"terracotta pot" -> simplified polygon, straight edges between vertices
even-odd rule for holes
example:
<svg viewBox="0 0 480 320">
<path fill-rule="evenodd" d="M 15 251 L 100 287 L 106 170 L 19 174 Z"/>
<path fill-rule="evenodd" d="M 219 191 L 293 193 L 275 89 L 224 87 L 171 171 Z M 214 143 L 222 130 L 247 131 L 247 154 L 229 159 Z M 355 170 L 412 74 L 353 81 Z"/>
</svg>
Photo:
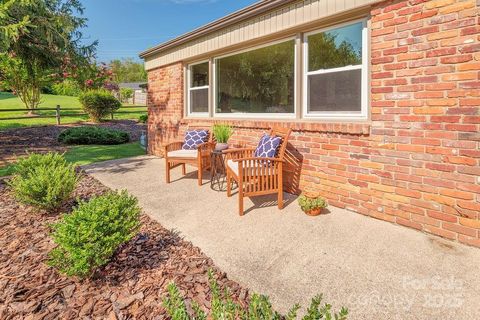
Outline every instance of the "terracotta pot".
<svg viewBox="0 0 480 320">
<path fill-rule="evenodd" d="M 307 211 L 305 211 L 306 214 L 310 216 L 317 216 L 321 214 L 323 210 L 323 208 L 317 208 Z"/>
</svg>

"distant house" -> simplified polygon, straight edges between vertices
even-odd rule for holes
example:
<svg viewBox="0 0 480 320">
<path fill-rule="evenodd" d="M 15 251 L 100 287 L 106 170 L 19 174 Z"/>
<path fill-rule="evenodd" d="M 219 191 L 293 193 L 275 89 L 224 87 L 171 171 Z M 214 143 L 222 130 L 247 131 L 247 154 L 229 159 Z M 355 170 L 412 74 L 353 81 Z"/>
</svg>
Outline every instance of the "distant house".
<svg viewBox="0 0 480 320">
<path fill-rule="evenodd" d="M 361 0 L 264 0 L 141 53 L 148 75 L 149 153 L 161 156 L 165 143 L 181 139 L 188 126 L 209 126 L 218 122 L 231 124 L 236 129 L 231 144 L 254 146 L 263 132 L 272 125 L 292 128 L 284 174 L 285 189 L 314 191 L 328 199 L 331 205 L 480 247 L 480 21 L 478 0 L 409 0 L 387 1 Z"/>
<path fill-rule="evenodd" d="M 133 97 L 127 102 L 129 103 L 137 105 L 146 105 L 147 92 L 146 94 L 147 83 L 143 82 L 127 82 L 123 83 L 119 83 L 119 88 L 129 88 L 134 90 L 134 92 Z"/>
</svg>

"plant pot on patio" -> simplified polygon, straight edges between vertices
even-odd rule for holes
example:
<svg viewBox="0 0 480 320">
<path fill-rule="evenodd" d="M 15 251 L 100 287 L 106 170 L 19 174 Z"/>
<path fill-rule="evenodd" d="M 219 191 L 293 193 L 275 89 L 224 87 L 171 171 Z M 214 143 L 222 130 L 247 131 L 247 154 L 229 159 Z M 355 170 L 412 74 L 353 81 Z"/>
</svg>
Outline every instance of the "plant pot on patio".
<svg viewBox="0 0 480 320">
<path fill-rule="evenodd" d="M 228 141 L 231 136 L 232 136 L 233 132 L 233 131 L 232 127 L 227 124 L 215 124 L 212 130 L 217 143 L 216 142 L 215 150 L 220 151 L 225 150 L 229 148 Z"/>
<path fill-rule="evenodd" d="M 304 193 L 299 197 L 298 202 L 301 208 L 307 215 L 312 216 L 316 216 L 320 215 L 327 206 L 328 206 L 324 198 L 321 197 L 312 193 Z"/>
</svg>

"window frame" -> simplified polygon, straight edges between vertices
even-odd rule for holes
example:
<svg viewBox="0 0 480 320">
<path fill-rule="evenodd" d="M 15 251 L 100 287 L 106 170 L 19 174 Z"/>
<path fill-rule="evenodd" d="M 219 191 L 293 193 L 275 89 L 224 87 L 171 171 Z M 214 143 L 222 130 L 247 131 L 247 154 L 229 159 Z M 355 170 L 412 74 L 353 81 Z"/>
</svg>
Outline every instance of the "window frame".
<svg viewBox="0 0 480 320">
<path fill-rule="evenodd" d="M 187 74 L 186 79 L 187 95 L 186 100 L 187 100 L 186 109 L 188 117 L 197 118 L 208 118 L 210 115 L 210 110 L 211 106 L 210 99 L 210 94 L 211 82 L 212 78 L 210 73 L 211 71 L 210 60 L 206 59 L 208 60 L 204 60 L 191 63 L 188 64 L 186 70 Z M 208 79 L 208 86 L 192 87 L 191 88 L 192 67 L 196 65 L 203 64 L 208 63 L 208 72 L 209 70 Z M 207 112 L 192 112 L 191 105 L 191 91 L 198 90 L 203 90 L 207 88 L 208 102 L 208 108 Z"/>
<path fill-rule="evenodd" d="M 360 120 L 368 120 L 368 113 L 369 86 L 368 77 L 369 54 L 368 37 L 368 25 L 366 17 L 361 19 L 353 20 L 343 23 L 337 24 L 324 28 L 314 30 L 303 34 L 303 57 L 302 108 L 302 119 L 321 119 Z M 347 111 L 343 112 L 326 112 L 322 111 L 312 112 L 308 112 L 308 77 L 313 75 L 325 74 L 344 71 L 357 70 L 361 69 L 361 109 L 360 113 L 352 113 Z M 350 65 L 342 67 L 327 69 L 322 69 L 314 71 L 308 71 L 309 65 L 308 38 L 309 36 L 355 24 L 360 22 L 362 23 L 361 39 L 362 43 L 362 63 L 359 65 Z"/>
<path fill-rule="evenodd" d="M 296 35 L 288 37 L 251 47 L 241 50 L 232 52 L 222 55 L 213 57 L 212 62 L 212 86 L 211 84 L 212 92 L 212 98 L 213 102 L 212 107 L 212 118 L 227 118 L 250 119 L 296 119 L 297 111 L 297 82 L 298 78 L 296 65 L 298 61 Z M 294 109 L 292 113 L 217 113 L 217 100 L 218 99 L 217 92 L 216 74 L 217 70 L 217 60 L 223 58 L 240 54 L 251 51 L 282 43 L 292 41 L 294 44 L 293 48 L 294 52 L 294 77 L 293 81 L 294 89 L 293 105 Z"/>
</svg>

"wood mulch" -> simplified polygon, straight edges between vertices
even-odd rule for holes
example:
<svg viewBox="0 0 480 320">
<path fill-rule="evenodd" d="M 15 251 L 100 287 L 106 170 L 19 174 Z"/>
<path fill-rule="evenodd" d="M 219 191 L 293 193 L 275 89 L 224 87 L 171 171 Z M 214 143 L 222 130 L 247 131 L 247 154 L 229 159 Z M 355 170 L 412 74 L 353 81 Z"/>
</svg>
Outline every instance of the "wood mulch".
<svg viewBox="0 0 480 320">
<path fill-rule="evenodd" d="M 55 246 L 50 237 L 48 224 L 57 220 L 60 215 L 49 215 L 33 208 L 18 203 L 12 196 L 4 182 L 0 182 L 0 319 L 163 319 L 167 317 L 161 303 L 166 294 L 166 288 L 169 283 L 174 281 L 188 301 L 196 300 L 206 311 L 210 306 L 209 301 L 211 297 L 207 274 L 208 270 L 212 269 L 222 288 L 228 286 L 237 302 L 244 306 L 248 298 L 248 291 L 226 277 L 201 250 L 146 216 L 142 215 L 142 227 L 138 236 L 122 247 L 107 266 L 99 270 L 92 279 L 82 281 L 64 276 L 46 264 L 48 252 Z M 84 175 L 72 199 L 87 199 L 94 195 L 104 193 L 108 189 L 90 176 Z M 69 212 L 76 202 L 72 200 L 62 208 L 62 212 Z"/>
<path fill-rule="evenodd" d="M 27 152 L 44 153 L 51 151 L 62 152 L 67 151 L 67 147 L 57 141 L 58 134 L 69 127 L 80 126 L 98 126 L 115 129 L 120 129 L 129 132 L 132 141 L 138 141 L 142 131 L 147 129 L 145 125 L 132 120 L 114 120 L 98 124 L 88 123 L 81 123 L 61 125 L 50 125 L 34 127 L 18 128 L 0 131 L 0 167 L 4 166 L 16 160 L 20 156 L 24 156 Z"/>
</svg>

